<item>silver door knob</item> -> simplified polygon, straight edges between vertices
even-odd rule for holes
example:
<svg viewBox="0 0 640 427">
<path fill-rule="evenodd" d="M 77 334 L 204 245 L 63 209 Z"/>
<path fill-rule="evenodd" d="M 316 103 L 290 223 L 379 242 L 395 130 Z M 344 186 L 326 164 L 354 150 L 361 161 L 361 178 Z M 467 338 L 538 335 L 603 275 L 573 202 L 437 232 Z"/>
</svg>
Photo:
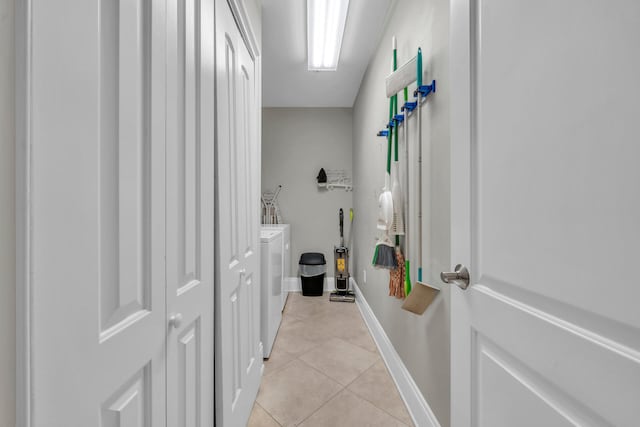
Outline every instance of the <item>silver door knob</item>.
<svg viewBox="0 0 640 427">
<path fill-rule="evenodd" d="M 441 272 L 441 280 L 445 283 L 455 283 L 459 287 L 464 290 L 469 286 L 470 280 L 469 272 L 467 268 L 461 264 L 457 264 L 454 272 Z"/>
<path fill-rule="evenodd" d="M 176 329 L 180 327 L 183 319 L 182 315 L 179 313 L 174 313 L 176 314 L 172 314 L 169 318 L 169 326 L 174 328 Z"/>
</svg>

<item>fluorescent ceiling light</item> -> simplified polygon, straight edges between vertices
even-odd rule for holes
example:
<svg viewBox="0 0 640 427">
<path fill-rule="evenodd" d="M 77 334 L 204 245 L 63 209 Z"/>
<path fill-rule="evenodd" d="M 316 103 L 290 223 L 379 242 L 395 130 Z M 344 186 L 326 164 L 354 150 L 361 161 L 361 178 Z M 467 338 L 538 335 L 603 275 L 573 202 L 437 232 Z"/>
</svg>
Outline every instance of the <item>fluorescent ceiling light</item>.
<svg viewBox="0 0 640 427">
<path fill-rule="evenodd" d="M 308 62 L 308 70 L 336 71 L 337 67 L 346 20 L 349 2 L 349 0 L 307 0 Z"/>
</svg>

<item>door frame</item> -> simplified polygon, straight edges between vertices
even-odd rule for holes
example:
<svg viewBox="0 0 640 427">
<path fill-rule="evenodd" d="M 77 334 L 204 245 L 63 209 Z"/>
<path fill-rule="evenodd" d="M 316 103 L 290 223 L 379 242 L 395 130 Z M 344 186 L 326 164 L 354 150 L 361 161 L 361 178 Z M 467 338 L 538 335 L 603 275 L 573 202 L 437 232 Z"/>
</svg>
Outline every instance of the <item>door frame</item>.
<svg viewBox="0 0 640 427">
<path fill-rule="evenodd" d="M 472 235 L 472 175 L 473 155 L 472 142 L 475 129 L 474 104 L 473 106 L 475 85 L 472 59 L 474 30 L 471 22 L 475 0 L 450 0 L 450 79 L 451 101 L 450 112 L 451 158 L 450 162 L 451 188 L 451 263 L 466 265 L 470 272 L 471 284 L 475 277 L 474 262 L 471 249 L 474 239 Z M 456 354 L 467 354 L 471 351 L 469 340 L 465 341 L 450 339 L 450 418 L 452 426 L 470 425 L 471 420 L 467 418 L 468 411 L 455 411 L 456 407 L 467 407 L 471 404 L 469 387 L 458 388 L 455 384 L 469 383 L 472 366 L 459 366 L 455 359 Z M 462 296 L 456 299 L 454 293 L 466 292 L 455 286 L 451 286 L 451 332 L 462 329 L 458 325 L 468 323 L 467 319 L 461 318 L 461 314 L 467 312 L 458 307 L 456 301 L 462 301 Z"/>
<path fill-rule="evenodd" d="M 31 144 L 30 121 L 32 108 L 31 95 L 31 37 L 32 31 L 31 0 L 25 0 L 15 3 L 15 61 L 16 66 L 15 81 L 15 132 L 16 194 L 16 317 L 16 424 L 27 427 L 31 427 L 31 403 L 30 398 L 32 385 L 31 346 L 31 323 L 32 315 L 31 292 L 32 285 L 30 272 L 31 260 Z"/>
</svg>

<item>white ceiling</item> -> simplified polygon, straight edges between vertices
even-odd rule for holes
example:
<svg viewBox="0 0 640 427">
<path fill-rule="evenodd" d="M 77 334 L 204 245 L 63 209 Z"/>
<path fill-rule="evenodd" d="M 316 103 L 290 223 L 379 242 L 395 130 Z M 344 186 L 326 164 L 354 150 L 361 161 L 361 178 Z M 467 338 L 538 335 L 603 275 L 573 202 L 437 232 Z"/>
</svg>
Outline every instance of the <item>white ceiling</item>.
<svg viewBox="0 0 640 427">
<path fill-rule="evenodd" d="M 268 107 L 352 107 L 364 73 L 381 37 L 391 0 L 350 0 L 345 32 L 337 71 L 327 71 L 313 72 L 307 70 L 306 0 L 263 0 L 262 18 L 263 106 Z"/>
</svg>

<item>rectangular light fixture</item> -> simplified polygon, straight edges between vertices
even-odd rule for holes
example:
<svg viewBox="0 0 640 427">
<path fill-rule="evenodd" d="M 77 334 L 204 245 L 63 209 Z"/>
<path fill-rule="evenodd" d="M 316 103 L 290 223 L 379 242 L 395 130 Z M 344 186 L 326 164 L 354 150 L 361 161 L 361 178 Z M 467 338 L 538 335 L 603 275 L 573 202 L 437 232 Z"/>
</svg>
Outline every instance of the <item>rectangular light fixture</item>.
<svg viewBox="0 0 640 427">
<path fill-rule="evenodd" d="M 308 49 L 308 70 L 319 71 L 335 71 L 337 68 L 346 21 L 347 13 L 349 4 L 349 0 L 307 0 L 307 27 Z"/>
</svg>

